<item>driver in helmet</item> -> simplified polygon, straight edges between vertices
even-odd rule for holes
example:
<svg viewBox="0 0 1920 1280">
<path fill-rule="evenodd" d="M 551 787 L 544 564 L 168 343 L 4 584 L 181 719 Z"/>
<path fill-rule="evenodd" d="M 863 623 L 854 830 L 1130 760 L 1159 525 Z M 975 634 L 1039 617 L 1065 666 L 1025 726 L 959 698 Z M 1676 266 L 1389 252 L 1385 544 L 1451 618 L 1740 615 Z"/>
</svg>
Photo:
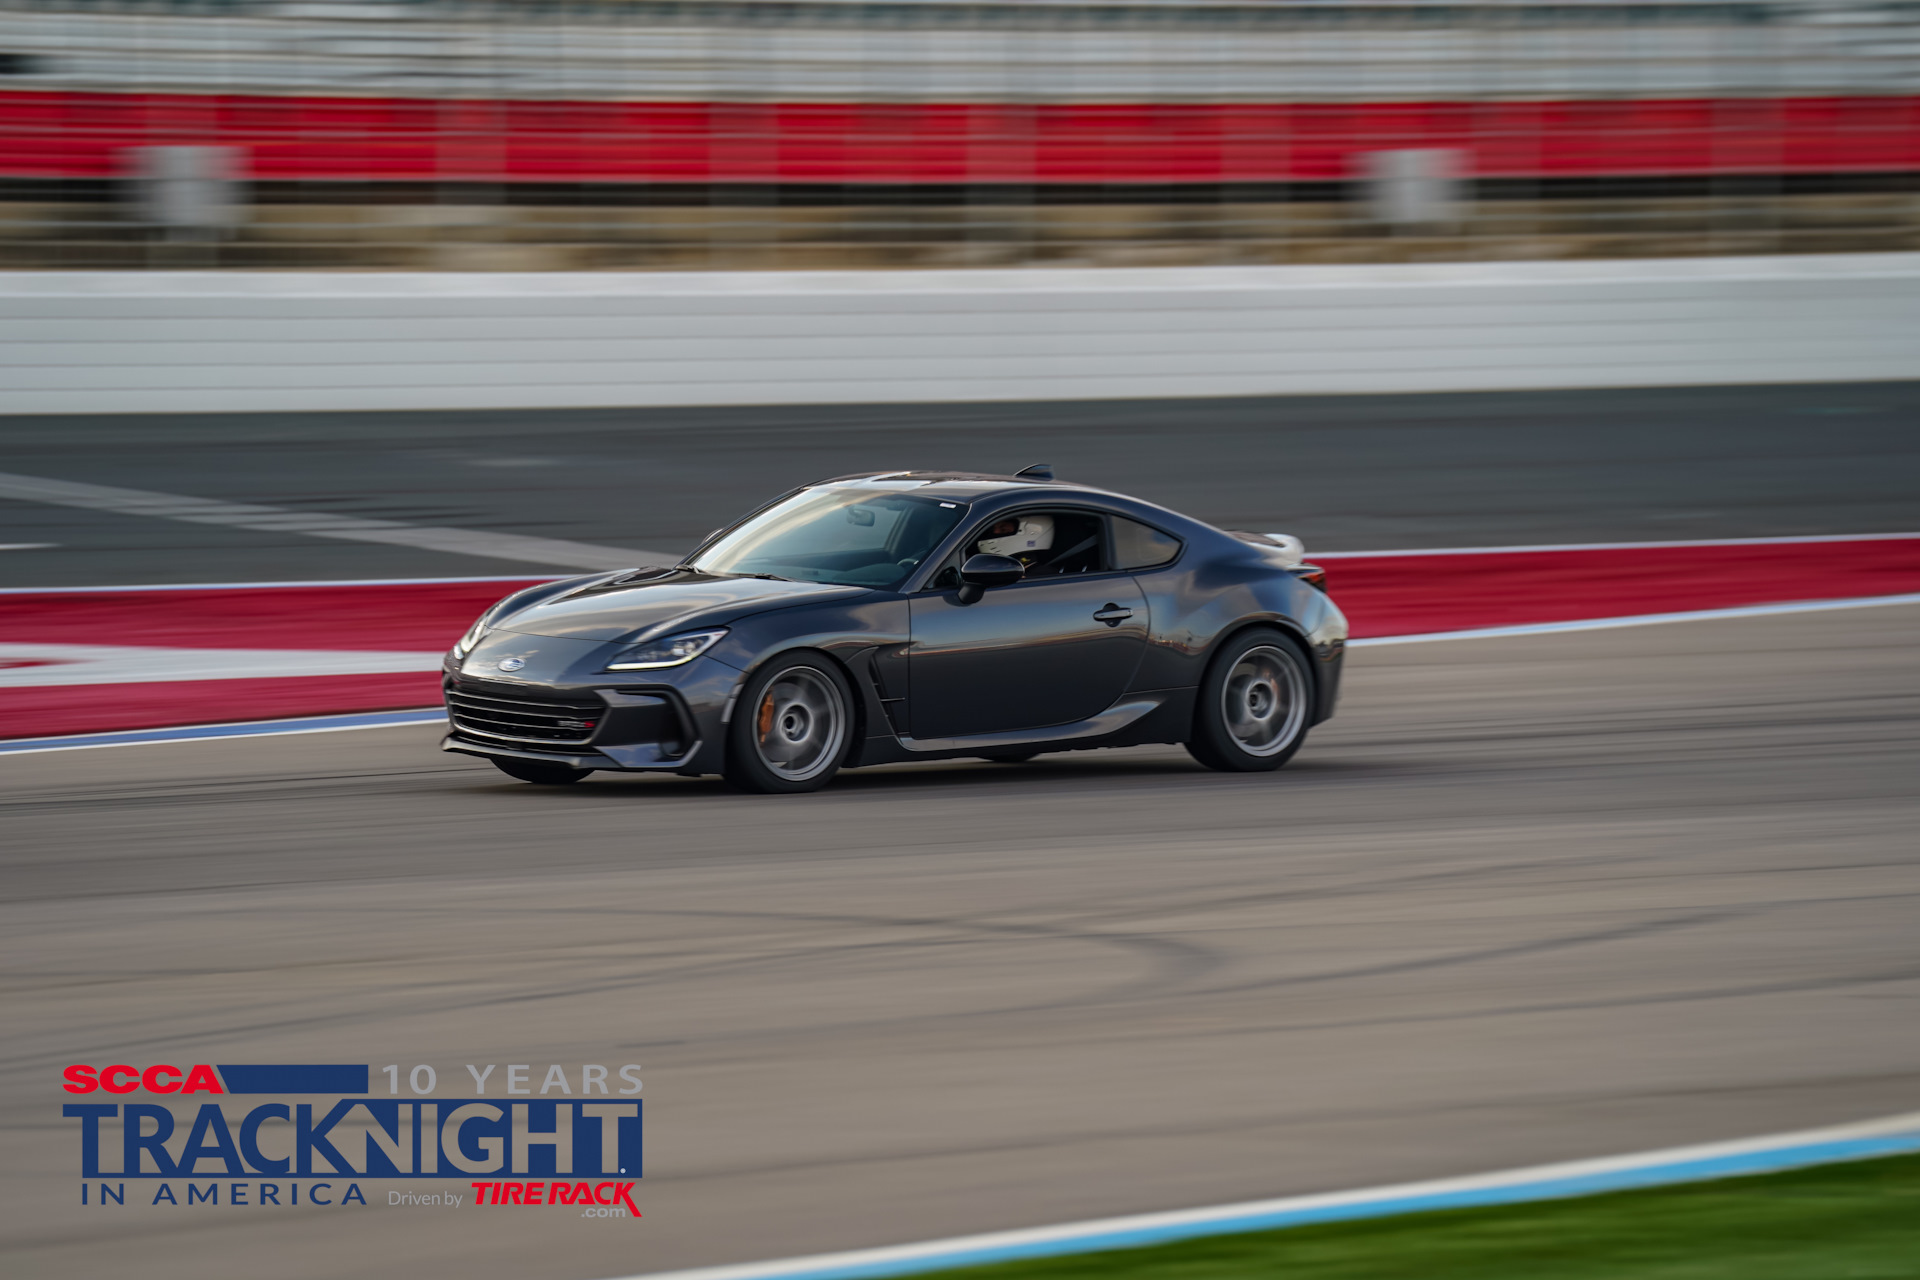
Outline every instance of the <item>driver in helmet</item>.
<svg viewBox="0 0 1920 1280">
<path fill-rule="evenodd" d="M 974 544 L 977 553 L 1007 556 L 1017 560 L 1028 569 L 1045 560 L 1054 543 L 1054 518 L 1044 514 L 1023 514 L 998 521 Z"/>
</svg>

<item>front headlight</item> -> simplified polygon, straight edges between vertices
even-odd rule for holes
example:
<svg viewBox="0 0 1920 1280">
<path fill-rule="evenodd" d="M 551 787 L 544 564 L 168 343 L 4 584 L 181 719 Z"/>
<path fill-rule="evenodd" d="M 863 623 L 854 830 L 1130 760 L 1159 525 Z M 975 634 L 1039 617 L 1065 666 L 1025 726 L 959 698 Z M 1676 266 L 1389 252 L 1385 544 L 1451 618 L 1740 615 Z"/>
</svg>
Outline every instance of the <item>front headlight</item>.
<svg viewBox="0 0 1920 1280">
<path fill-rule="evenodd" d="M 705 652 L 728 632 L 722 629 L 682 634 L 644 642 L 620 651 L 606 666 L 606 670 L 631 670 L 654 669 L 676 666 L 687 662 Z"/>
<path fill-rule="evenodd" d="M 454 657 L 464 658 L 480 641 L 488 629 L 488 625 L 498 609 L 497 605 L 484 612 L 460 638 L 453 646 Z"/>
</svg>

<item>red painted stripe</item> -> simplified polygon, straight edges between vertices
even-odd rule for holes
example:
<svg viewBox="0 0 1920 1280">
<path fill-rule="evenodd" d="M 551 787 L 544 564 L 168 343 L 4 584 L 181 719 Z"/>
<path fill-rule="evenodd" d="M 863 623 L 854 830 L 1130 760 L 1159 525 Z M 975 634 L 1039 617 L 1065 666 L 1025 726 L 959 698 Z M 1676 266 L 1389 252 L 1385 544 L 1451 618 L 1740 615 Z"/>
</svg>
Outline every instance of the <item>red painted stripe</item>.
<svg viewBox="0 0 1920 1280">
<path fill-rule="evenodd" d="M 249 176 L 263 180 L 560 183 L 1141 184 L 1343 180 L 1355 175 L 1357 155 L 1389 147 L 1457 147 L 1476 177 L 1572 177 L 1873 172 L 1920 170 L 1920 96 L 1583 101 L 1302 104 L 693 103 L 488 100 L 0 91 L 0 176 L 97 179 L 123 174 L 125 149 L 150 144 L 219 143 L 244 149 Z"/>
<path fill-rule="evenodd" d="M 1920 538 L 1879 541 L 1559 550 L 1437 557 L 1315 557 L 1329 569 L 1332 595 L 1349 617 L 1357 638 L 1785 602 L 1920 593 Z M 197 589 L 174 592 L 23 593 L 4 597 L 0 641 L 221 647 L 437 650 L 448 645 L 485 606 L 516 588 L 509 582 Z M 55 687 L 0 691 L 0 737 L 23 737 L 434 705 L 439 697 L 434 674 L 417 674 Z"/>
<path fill-rule="evenodd" d="M 517 581 L 201 588 L 183 590 L 20 593 L 0 597 L 0 641 L 206 648 L 273 648 L 434 651 L 447 648 L 487 606 L 515 590 L 543 579 Z M 414 673 L 0 689 L 0 739 L 432 706 L 440 701 L 437 675 Z"/>
<path fill-rule="evenodd" d="M 26 688 L 0 692 L 0 738 L 23 738 L 350 712 L 433 707 L 440 703 L 439 679 L 433 672 L 377 675 L 310 677 L 294 680 L 244 680 Z"/>
<path fill-rule="evenodd" d="M 1871 542 L 1524 552 L 1450 557 L 1313 557 L 1328 568 L 1330 593 L 1349 618 L 1355 637 L 1397 635 L 1797 601 L 1901 594 L 1920 591 L 1920 538 Z"/>
<path fill-rule="evenodd" d="M 0 597 L 0 640 L 13 643 L 90 644 L 196 648 L 261 648 L 416 651 L 447 649 L 488 606 L 514 591 L 543 579 L 519 581 L 239 588 L 209 587 L 167 592 L 127 591 L 21 593 Z"/>
</svg>

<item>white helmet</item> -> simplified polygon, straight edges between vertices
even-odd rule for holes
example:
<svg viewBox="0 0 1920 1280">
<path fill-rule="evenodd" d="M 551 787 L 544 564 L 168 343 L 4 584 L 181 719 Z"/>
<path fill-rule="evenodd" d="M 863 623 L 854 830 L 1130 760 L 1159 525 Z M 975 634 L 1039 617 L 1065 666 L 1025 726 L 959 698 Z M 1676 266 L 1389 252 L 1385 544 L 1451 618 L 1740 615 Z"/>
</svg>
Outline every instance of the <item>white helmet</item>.
<svg viewBox="0 0 1920 1280">
<path fill-rule="evenodd" d="M 1054 536 L 1054 519 L 1044 513 L 1018 516 L 1017 530 L 1011 533 L 980 538 L 976 545 L 980 553 L 1016 557 L 1025 553 L 1044 551 L 1052 548 Z M 995 531 L 1002 524 L 1011 522 L 1003 521 L 995 525 Z"/>
</svg>

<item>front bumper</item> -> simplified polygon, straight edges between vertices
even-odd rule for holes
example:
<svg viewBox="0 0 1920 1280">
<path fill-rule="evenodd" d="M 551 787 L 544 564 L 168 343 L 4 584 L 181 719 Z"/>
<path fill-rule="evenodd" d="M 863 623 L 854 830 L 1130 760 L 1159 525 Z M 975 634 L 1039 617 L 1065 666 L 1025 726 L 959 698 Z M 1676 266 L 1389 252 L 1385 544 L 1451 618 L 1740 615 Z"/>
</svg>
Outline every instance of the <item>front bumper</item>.
<svg viewBox="0 0 1920 1280">
<path fill-rule="evenodd" d="M 596 668 L 604 647 L 494 632 L 460 665 L 449 660 L 442 679 L 452 730 L 442 741 L 442 750 L 477 756 L 532 760 L 591 770 L 716 772 L 722 716 L 728 699 L 743 673 L 707 657 L 655 672 L 615 673 Z M 497 673 L 502 655 L 522 659 L 524 668 L 510 675 Z"/>
<path fill-rule="evenodd" d="M 672 687 L 565 690 L 535 688 L 449 675 L 442 686 L 453 730 L 442 742 L 443 749 L 460 753 L 569 763 L 573 768 L 665 770 L 685 768 L 701 744 L 699 729 L 685 699 Z"/>
</svg>

